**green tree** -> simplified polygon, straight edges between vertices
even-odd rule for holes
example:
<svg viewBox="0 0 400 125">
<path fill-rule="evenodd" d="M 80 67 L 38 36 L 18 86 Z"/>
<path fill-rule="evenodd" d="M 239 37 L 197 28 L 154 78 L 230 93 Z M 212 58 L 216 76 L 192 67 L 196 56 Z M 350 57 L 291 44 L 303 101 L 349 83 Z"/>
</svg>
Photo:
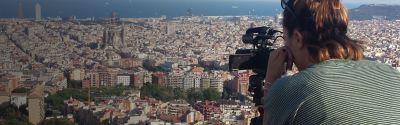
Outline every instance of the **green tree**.
<svg viewBox="0 0 400 125">
<path fill-rule="evenodd" d="M 217 89 L 213 88 L 209 88 L 202 90 L 203 96 L 205 100 L 216 101 L 220 99 L 221 99 L 221 95 L 220 91 L 219 93 Z"/>
<path fill-rule="evenodd" d="M 216 101 L 220 99 L 221 99 L 221 93 L 219 93 L 216 89 L 212 88 L 206 89 L 197 89 L 193 88 L 186 91 L 186 93 L 183 89 L 177 88 L 173 88 L 161 86 L 155 84 L 151 84 L 147 83 L 141 88 L 141 97 L 143 98 L 147 96 L 148 97 L 152 97 L 158 100 L 164 101 L 170 101 L 176 99 L 183 99 L 190 103 L 190 104 L 194 104 L 197 101 L 207 100 Z"/>
<path fill-rule="evenodd" d="M 184 91 L 184 90 L 178 88 L 174 88 L 173 91 L 174 95 L 174 99 L 182 99 L 187 100 L 187 97 Z"/>
<path fill-rule="evenodd" d="M 53 118 L 51 119 L 45 120 L 38 124 L 41 125 L 73 125 L 75 124 L 69 121 L 70 120 L 64 119 Z"/>
<path fill-rule="evenodd" d="M 236 100 L 240 99 L 240 94 L 228 88 L 224 88 L 224 90 L 222 94 L 222 99 L 228 99 L 226 100 L 232 99 Z"/>
<path fill-rule="evenodd" d="M 12 105 L 5 105 L 7 106 L 2 106 L 1 110 L 0 108 L 1 114 L 0 112 L 0 117 L 5 119 L 5 125 L 34 125 L 30 123 L 27 116 L 20 112 L 19 112 L 18 108 Z"/>
<path fill-rule="evenodd" d="M 151 84 L 147 83 L 145 83 L 142 87 L 140 91 L 140 95 L 143 97 L 150 96 L 148 97 L 152 97 L 152 94 L 150 90 L 152 90 L 153 89 Z"/>
<path fill-rule="evenodd" d="M 157 94 L 156 92 L 157 97 L 161 99 L 163 101 L 170 101 L 174 99 L 174 95 L 172 90 L 171 92 L 172 89 L 164 87 L 160 87 L 159 90 L 160 90 Z"/>
<path fill-rule="evenodd" d="M 189 89 L 187 92 L 187 101 L 191 104 L 193 105 L 196 101 L 200 101 L 204 100 L 204 96 L 201 90 L 200 89 L 196 89 L 192 88 L 193 89 Z"/>
<path fill-rule="evenodd" d="M 57 94 L 49 95 L 45 100 L 45 102 L 50 106 L 48 107 L 53 107 L 53 109 L 63 112 L 65 108 L 64 101 L 65 100 L 69 99 L 71 97 L 78 100 L 83 101 L 87 101 L 88 97 L 88 89 L 80 89 L 68 88 L 66 89 L 65 89 L 56 93 Z M 93 101 L 94 99 L 93 97 L 102 97 L 119 96 L 123 96 L 123 92 L 126 90 L 128 90 L 132 88 L 121 86 L 116 86 L 118 87 L 102 88 L 95 88 L 91 89 L 91 96 L 92 96 L 91 100 Z"/>
<path fill-rule="evenodd" d="M 18 88 L 13 90 L 14 93 L 27 93 L 31 90 L 30 89 L 22 87 L 23 88 Z"/>
<path fill-rule="evenodd" d="M 82 88 L 82 81 L 78 80 L 69 80 L 68 83 L 68 88 Z"/>
<path fill-rule="evenodd" d="M 173 88 L 161 86 L 154 84 L 146 83 L 141 89 L 141 97 L 143 98 L 147 96 L 148 97 L 152 97 L 158 100 L 164 101 L 170 101 L 176 99 L 185 99 L 185 96 L 184 91 L 178 88 Z"/>
<path fill-rule="evenodd" d="M 66 100 L 70 98 L 71 97 L 75 99 L 82 100 L 80 101 L 87 100 L 88 95 L 86 94 L 88 93 L 87 90 L 76 89 L 68 88 L 66 89 L 65 89 L 56 93 L 57 94 L 49 95 L 45 100 L 45 101 L 49 106 L 54 108 L 55 109 L 60 111 L 63 112 L 65 108 L 64 104 L 64 100 Z"/>
</svg>

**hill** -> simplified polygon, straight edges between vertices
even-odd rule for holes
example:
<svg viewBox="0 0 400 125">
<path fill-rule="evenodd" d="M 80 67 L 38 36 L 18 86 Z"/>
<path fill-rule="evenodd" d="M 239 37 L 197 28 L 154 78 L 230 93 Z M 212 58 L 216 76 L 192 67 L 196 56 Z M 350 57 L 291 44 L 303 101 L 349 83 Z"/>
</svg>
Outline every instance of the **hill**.
<svg viewBox="0 0 400 125">
<path fill-rule="evenodd" d="M 396 20 L 400 19 L 400 5 L 394 5 L 376 4 L 371 4 L 367 5 L 361 5 L 360 7 L 349 10 L 351 20 L 367 20 L 375 18 L 384 18 L 390 20 Z"/>
</svg>

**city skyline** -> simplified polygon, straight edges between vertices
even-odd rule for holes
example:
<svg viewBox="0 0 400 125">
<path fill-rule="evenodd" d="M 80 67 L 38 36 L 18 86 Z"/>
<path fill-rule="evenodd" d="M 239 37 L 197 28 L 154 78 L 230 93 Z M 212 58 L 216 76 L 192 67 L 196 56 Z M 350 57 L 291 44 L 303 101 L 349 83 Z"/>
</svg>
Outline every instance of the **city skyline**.
<svg viewBox="0 0 400 125">
<path fill-rule="evenodd" d="M 229 72 L 229 55 L 233 54 L 239 49 L 252 47 L 242 42 L 242 36 L 249 27 L 268 26 L 278 30 L 282 30 L 282 17 L 273 9 L 271 13 L 275 16 L 197 16 L 198 8 L 188 9 L 184 7 L 176 12 L 194 16 L 185 16 L 170 18 L 163 16 L 152 18 L 105 18 L 94 21 L 78 18 L 46 18 L 48 10 L 44 2 L 34 8 L 36 4 L 29 5 L 30 9 L 24 7 L 25 12 L 36 14 L 37 22 L 34 17 L 24 16 L 27 20 L 13 19 L 0 19 L 0 66 L 0 103 L 5 103 L 19 107 L 28 104 L 28 114 L 25 121 L 33 123 L 44 122 L 60 118 L 73 124 L 99 124 L 103 122 L 125 124 L 137 124 L 145 122 L 152 124 L 223 124 L 248 125 L 252 118 L 259 116 L 253 104 L 249 91 L 250 79 L 253 72 L 244 70 Z M 400 17 L 394 16 L 392 20 L 380 16 L 376 16 L 371 19 L 349 21 L 348 37 L 365 41 L 364 55 L 366 59 L 379 62 L 400 71 L 400 21 Z M 256 6 L 252 4 L 234 7 L 230 4 L 224 4 L 229 11 L 239 8 Z M 0 122 L 7 124 L 19 118 L 2 119 L 0 116 Z M 281 38 L 274 47 L 284 46 L 284 42 Z M 14 17 L 20 12 L 16 7 L 13 11 Z M 107 16 L 116 17 L 116 13 Z M 389 12 L 395 12 L 389 8 Z M 20 5 L 16 2 L 15 7 Z M 294 70 L 291 74 L 298 71 Z"/>
<path fill-rule="evenodd" d="M 240 0 L 222 0 L 212 1 L 208 0 L 204 1 L 192 0 L 188 1 L 178 0 L 168 0 L 164 1 L 156 0 L 151 0 L 147 1 L 141 0 L 99 0 L 95 1 L 91 0 L 80 1 L 76 0 L 39 0 L 42 11 L 42 17 L 67 17 L 74 16 L 82 18 L 89 17 L 109 17 L 114 11 L 121 17 L 158 17 L 164 15 L 171 17 L 181 16 L 185 15 L 185 11 L 191 7 L 194 15 L 217 16 L 235 16 L 246 15 L 254 9 L 256 15 L 267 16 L 273 16 L 276 12 L 281 11 L 281 9 L 279 1 L 273 0 L 252 0 L 248 1 Z M 0 18 L 14 18 L 23 16 L 26 18 L 35 18 L 35 6 L 36 2 L 33 0 L 22 0 L 23 2 L 15 0 L 2 0 L 0 3 Z M 365 1 L 357 0 L 343 0 L 344 4 L 350 9 L 355 8 L 363 4 L 384 4 L 395 5 L 400 4 L 400 1 L 395 1 L 383 0 L 379 1 L 369 0 Z"/>
</svg>

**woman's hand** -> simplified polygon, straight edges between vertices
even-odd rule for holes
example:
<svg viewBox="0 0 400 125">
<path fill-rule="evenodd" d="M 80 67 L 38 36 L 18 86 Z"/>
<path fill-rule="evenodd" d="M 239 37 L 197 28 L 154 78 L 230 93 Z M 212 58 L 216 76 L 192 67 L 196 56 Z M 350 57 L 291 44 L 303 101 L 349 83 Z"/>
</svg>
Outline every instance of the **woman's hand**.
<svg viewBox="0 0 400 125">
<path fill-rule="evenodd" d="M 278 79 L 284 74 L 287 69 L 291 69 L 293 64 L 293 57 L 291 51 L 285 46 L 280 48 L 279 48 L 276 50 L 271 52 L 269 58 L 267 71 L 266 78 L 266 83 L 271 83 Z"/>
</svg>

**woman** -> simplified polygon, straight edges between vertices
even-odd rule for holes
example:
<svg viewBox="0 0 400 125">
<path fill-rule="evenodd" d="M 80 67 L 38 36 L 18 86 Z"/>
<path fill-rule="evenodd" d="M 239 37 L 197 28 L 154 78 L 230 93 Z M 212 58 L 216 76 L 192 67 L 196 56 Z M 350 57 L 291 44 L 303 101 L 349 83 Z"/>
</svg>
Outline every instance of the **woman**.
<svg viewBox="0 0 400 125">
<path fill-rule="evenodd" d="M 400 124 L 400 73 L 393 68 L 387 65 L 365 60 L 363 60 L 363 49 L 360 41 L 354 40 L 346 36 L 348 25 L 348 14 L 346 8 L 341 4 L 339 0 L 282 0 L 282 6 L 284 10 L 284 18 L 283 22 L 284 32 L 284 37 L 286 46 L 273 51 L 270 56 L 267 72 L 265 89 L 264 104 L 264 124 L 272 125 L 293 124 L 302 124 L 306 125 L 325 124 Z M 297 66 L 300 72 L 292 76 L 281 78 L 284 65 L 293 63 Z"/>
</svg>

